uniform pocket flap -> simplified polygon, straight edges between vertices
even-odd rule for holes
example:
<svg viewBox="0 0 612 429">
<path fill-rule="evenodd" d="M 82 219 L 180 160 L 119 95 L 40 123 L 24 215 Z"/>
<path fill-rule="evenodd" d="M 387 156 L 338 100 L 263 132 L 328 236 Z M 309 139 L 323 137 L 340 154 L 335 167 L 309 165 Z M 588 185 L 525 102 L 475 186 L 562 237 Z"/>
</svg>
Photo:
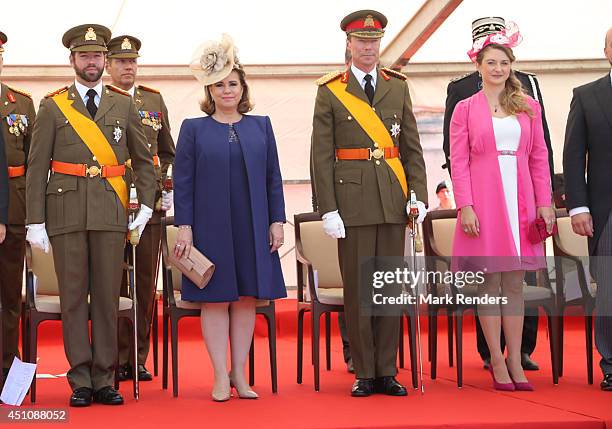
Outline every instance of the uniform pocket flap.
<svg viewBox="0 0 612 429">
<path fill-rule="evenodd" d="M 121 128 L 126 128 L 126 122 L 124 118 L 108 116 L 107 115 L 104 119 L 104 124 L 107 126 L 117 126 Z"/>
<path fill-rule="evenodd" d="M 77 187 L 78 177 L 74 176 L 54 174 L 49 182 L 47 186 L 46 193 L 47 195 L 51 194 L 60 195 L 70 191 L 76 191 Z"/>
<path fill-rule="evenodd" d="M 342 184 L 346 183 L 361 184 L 362 180 L 362 174 L 361 170 L 344 170 L 346 171 L 336 172 L 335 181 L 337 183 Z"/>
</svg>

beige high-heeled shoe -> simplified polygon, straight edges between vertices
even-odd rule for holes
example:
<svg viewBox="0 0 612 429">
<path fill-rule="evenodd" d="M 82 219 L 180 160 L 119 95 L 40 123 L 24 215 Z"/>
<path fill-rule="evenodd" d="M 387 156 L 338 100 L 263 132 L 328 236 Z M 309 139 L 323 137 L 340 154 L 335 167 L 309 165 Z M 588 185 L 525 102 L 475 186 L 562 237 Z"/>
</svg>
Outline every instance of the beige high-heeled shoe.
<svg viewBox="0 0 612 429">
<path fill-rule="evenodd" d="M 229 376 L 230 382 L 230 389 L 232 388 L 236 389 L 237 394 L 240 399 L 257 399 L 259 398 L 258 394 L 254 391 L 250 389 L 246 389 L 241 391 L 235 384 L 232 379 L 231 375 Z"/>
<path fill-rule="evenodd" d="M 226 387 L 225 385 L 221 387 L 216 389 L 213 386 L 212 394 L 211 394 L 213 401 L 218 402 L 224 402 L 229 400 L 231 395 L 231 381 L 229 382 Z"/>
</svg>

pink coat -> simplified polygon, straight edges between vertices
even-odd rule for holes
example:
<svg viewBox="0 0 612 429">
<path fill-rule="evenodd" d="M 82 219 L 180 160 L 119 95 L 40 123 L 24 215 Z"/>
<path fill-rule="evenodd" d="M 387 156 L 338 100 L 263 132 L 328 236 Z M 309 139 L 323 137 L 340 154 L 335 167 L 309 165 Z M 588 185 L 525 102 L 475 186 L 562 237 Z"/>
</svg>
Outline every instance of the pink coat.
<svg viewBox="0 0 612 429">
<path fill-rule="evenodd" d="M 528 96 L 528 102 L 536 116 L 532 119 L 525 113 L 519 114 L 517 118 L 521 128 L 521 136 L 516 155 L 517 167 L 518 204 L 521 258 L 518 258 L 508 218 L 490 110 L 485 94 L 481 91 L 458 103 L 452 117 L 450 129 L 450 150 L 453 188 L 457 209 L 472 205 L 480 223 L 480 233 L 478 237 L 468 236 L 461 228 L 459 211 L 453 245 L 453 269 L 466 269 L 466 257 L 470 257 L 472 263 L 475 257 L 486 257 L 488 272 L 507 271 L 525 269 L 532 270 L 545 267 L 542 243 L 532 244 L 528 238 L 528 230 L 535 220 L 537 207 L 551 207 L 551 182 L 548 160 L 548 151 L 545 143 L 542 124 L 541 108 L 538 102 Z"/>
</svg>

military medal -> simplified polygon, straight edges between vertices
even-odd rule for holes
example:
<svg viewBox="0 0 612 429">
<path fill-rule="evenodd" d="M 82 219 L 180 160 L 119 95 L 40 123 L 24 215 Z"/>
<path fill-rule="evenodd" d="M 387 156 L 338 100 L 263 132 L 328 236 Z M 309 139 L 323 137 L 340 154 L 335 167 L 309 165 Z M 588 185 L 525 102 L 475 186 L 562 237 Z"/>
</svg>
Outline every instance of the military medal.
<svg viewBox="0 0 612 429">
<path fill-rule="evenodd" d="M 400 132 L 400 125 L 396 122 L 392 124 L 390 131 L 393 138 L 397 138 L 399 136 Z"/>
<path fill-rule="evenodd" d="M 115 142 L 117 142 L 118 143 L 122 136 L 122 131 L 120 127 L 116 127 L 114 128 L 114 132 L 113 134 Z"/>
</svg>

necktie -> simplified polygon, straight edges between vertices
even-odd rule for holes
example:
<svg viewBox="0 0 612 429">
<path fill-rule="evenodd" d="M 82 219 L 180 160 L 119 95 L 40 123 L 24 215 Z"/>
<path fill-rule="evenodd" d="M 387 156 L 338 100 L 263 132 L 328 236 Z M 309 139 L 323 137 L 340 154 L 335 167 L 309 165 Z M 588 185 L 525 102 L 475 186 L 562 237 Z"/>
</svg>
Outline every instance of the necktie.
<svg viewBox="0 0 612 429">
<path fill-rule="evenodd" d="M 374 88 L 372 84 L 372 77 L 370 74 L 366 74 L 364 78 L 366 82 L 364 90 L 369 100 L 370 104 L 371 106 L 373 101 L 374 95 Z"/>
<path fill-rule="evenodd" d="M 97 112 L 98 108 L 95 103 L 95 97 L 97 94 L 95 90 L 93 89 L 89 89 L 86 94 L 88 97 L 87 104 L 86 102 L 86 107 L 92 119 L 94 119 Z"/>
</svg>

